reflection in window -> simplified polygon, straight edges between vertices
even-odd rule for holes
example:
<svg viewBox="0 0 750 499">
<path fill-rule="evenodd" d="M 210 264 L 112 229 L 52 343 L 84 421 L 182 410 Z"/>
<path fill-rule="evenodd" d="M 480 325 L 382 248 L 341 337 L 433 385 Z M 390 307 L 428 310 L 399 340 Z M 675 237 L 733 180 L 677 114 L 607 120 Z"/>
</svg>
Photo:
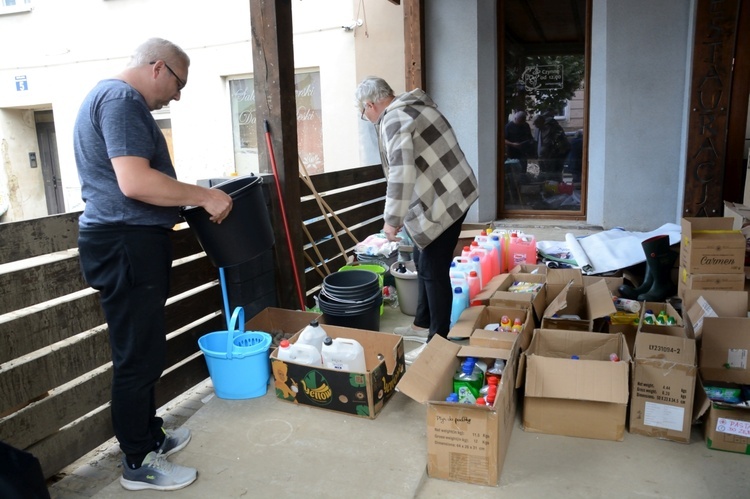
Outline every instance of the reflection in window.
<svg viewBox="0 0 750 499">
<path fill-rule="evenodd" d="M 508 50 L 505 71 L 505 108 L 508 112 L 505 128 L 504 210 L 566 210 L 579 211 L 581 207 L 582 153 L 583 133 L 583 85 L 585 73 L 585 58 L 581 55 L 555 55 L 533 56 L 515 55 Z"/>
<path fill-rule="evenodd" d="M 320 80 L 320 71 L 300 72 L 295 75 L 295 88 L 296 94 L 298 150 L 299 157 L 310 175 L 324 172 L 324 164 L 322 128 L 322 114 Z M 257 120 L 253 77 L 229 80 L 235 163 L 236 171 L 240 174 L 259 173 L 257 133 Z"/>
</svg>

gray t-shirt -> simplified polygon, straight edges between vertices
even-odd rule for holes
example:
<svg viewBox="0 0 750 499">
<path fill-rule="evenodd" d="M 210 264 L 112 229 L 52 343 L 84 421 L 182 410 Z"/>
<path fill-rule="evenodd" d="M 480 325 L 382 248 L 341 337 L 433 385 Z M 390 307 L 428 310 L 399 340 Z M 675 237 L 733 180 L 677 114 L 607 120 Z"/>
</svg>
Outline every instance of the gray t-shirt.
<svg viewBox="0 0 750 499">
<path fill-rule="evenodd" d="M 130 85 L 120 80 L 110 79 L 99 82 L 86 97 L 79 110 L 74 127 L 74 150 L 85 209 L 79 220 L 79 225 L 83 228 L 101 225 L 138 225 L 171 227 L 180 220 L 178 208 L 156 206 L 126 197 L 119 188 L 111 159 L 122 156 L 135 156 L 148 159 L 151 167 L 171 177 L 176 178 L 165 138 L 152 116 L 142 95 Z"/>
</svg>

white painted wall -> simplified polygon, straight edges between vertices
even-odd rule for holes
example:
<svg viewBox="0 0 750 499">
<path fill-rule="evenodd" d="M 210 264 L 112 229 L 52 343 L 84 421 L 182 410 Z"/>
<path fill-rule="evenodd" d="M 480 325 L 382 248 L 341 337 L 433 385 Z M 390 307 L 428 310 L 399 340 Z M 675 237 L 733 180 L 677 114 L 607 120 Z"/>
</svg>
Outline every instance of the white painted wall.
<svg viewBox="0 0 750 499">
<path fill-rule="evenodd" d="M 249 4 L 248 0 L 216 0 L 212 2 L 193 0 L 129 0 L 125 1 L 77 0 L 74 4 L 53 0 L 34 0 L 33 12 L 0 16 L 0 142 L 3 146 L 3 169 L 9 178 L 18 180 L 14 187 L 22 192 L 23 206 L 17 204 L 0 220 L 4 222 L 47 215 L 40 169 L 28 173 L 28 152 L 37 151 L 32 109 L 53 109 L 66 210 L 83 209 L 72 147 L 72 131 L 77 110 L 85 95 L 99 80 L 114 75 L 124 67 L 133 49 L 150 36 L 164 37 L 183 47 L 191 58 L 189 82 L 180 99 L 169 106 L 178 179 L 192 183 L 199 179 L 228 175 L 235 171 L 227 78 L 253 74 Z M 296 68 L 319 68 L 321 75 L 325 171 L 335 171 L 373 163 L 362 163 L 360 120 L 354 104 L 354 91 L 359 78 L 366 74 L 381 74 L 393 81 L 394 88 L 404 88 L 403 8 L 383 0 L 364 0 L 364 10 L 358 0 L 293 0 L 292 5 Z M 14 77 L 24 75 L 29 83 L 29 91 L 16 92 Z M 342 29 L 360 17 L 363 25 L 350 32 Z"/>
<path fill-rule="evenodd" d="M 685 134 L 687 127 L 688 85 L 690 74 L 689 56 L 692 45 L 692 1 L 668 0 L 657 2 L 646 0 L 632 0 L 625 2 L 593 0 L 593 16 L 590 117 L 588 222 L 608 228 L 622 226 L 634 230 L 651 230 L 669 222 L 678 222 L 683 195 L 685 168 Z"/>
<path fill-rule="evenodd" d="M 479 115 L 497 113 L 489 108 L 490 104 L 479 100 L 478 17 L 480 3 L 485 7 L 486 2 L 457 2 L 449 0 L 433 0 L 425 3 L 425 41 L 426 91 L 435 101 L 454 129 L 462 149 L 479 180 L 479 200 L 471 207 L 465 222 L 487 221 L 494 219 L 495 206 L 491 216 L 480 221 L 478 215 L 480 206 L 486 206 L 495 190 L 494 183 L 488 181 L 494 169 L 494 157 L 491 165 L 479 163 Z M 484 172 L 489 172 L 485 179 Z"/>
<path fill-rule="evenodd" d="M 685 164 L 684 152 L 686 130 L 694 0 L 630 1 L 593 0 L 591 77 L 590 81 L 589 176 L 587 203 L 587 222 L 607 228 L 622 226 L 632 230 L 652 230 L 667 222 L 677 222 L 682 201 Z M 495 8 L 492 1 L 463 2 L 433 0 L 425 4 L 426 27 L 427 83 L 429 92 L 457 130 L 462 148 L 478 173 L 481 194 L 469 217 L 470 221 L 487 221 L 495 218 L 497 170 L 497 97 L 495 89 L 498 59 L 495 40 L 485 31 L 494 30 Z"/>
</svg>

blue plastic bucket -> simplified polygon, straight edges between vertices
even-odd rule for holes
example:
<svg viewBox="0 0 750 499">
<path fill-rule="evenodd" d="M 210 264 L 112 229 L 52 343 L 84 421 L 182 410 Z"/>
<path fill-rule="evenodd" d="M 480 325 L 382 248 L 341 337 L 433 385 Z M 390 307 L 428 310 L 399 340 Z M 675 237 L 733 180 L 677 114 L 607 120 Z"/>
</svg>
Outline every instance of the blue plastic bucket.
<svg viewBox="0 0 750 499">
<path fill-rule="evenodd" d="M 223 399 L 245 399 L 259 397 L 266 394 L 270 375 L 268 352 L 272 339 L 269 333 L 257 331 L 244 332 L 244 308 L 237 307 L 231 317 L 229 330 L 209 333 L 199 338 L 198 344 L 204 355 L 216 395 Z M 239 322 L 240 330 L 235 328 Z"/>
</svg>

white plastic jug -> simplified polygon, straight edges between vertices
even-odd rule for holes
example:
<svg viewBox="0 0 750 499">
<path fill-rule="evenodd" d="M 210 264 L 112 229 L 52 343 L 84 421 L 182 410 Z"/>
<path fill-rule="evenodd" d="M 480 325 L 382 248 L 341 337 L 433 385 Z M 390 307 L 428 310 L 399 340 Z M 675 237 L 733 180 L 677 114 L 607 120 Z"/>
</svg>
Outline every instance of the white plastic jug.
<svg viewBox="0 0 750 499">
<path fill-rule="evenodd" d="M 322 344 L 327 335 L 324 329 L 319 324 L 318 319 L 313 319 L 308 326 L 305 327 L 300 334 L 295 344 L 302 344 L 311 345 L 316 348 L 319 353 L 322 354 Z"/>
<path fill-rule="evenodd" d="M 345 338 L 337 338 L 325 337 L 322 347 L 323 364 L 326 368 L 361 373 L 366 373 L 366 364 L 365 360 L 364 349 L 360 343 L 353 339 Z"/>
<path fill-rule="evenodd" d="M 280 342 L 278 350 L 278 359 L 285 361 L 314 366 L 323 366 L 320 352 L 313 346 L 305 344 L 291 343 L 285 339 Z"/>
</svg>

